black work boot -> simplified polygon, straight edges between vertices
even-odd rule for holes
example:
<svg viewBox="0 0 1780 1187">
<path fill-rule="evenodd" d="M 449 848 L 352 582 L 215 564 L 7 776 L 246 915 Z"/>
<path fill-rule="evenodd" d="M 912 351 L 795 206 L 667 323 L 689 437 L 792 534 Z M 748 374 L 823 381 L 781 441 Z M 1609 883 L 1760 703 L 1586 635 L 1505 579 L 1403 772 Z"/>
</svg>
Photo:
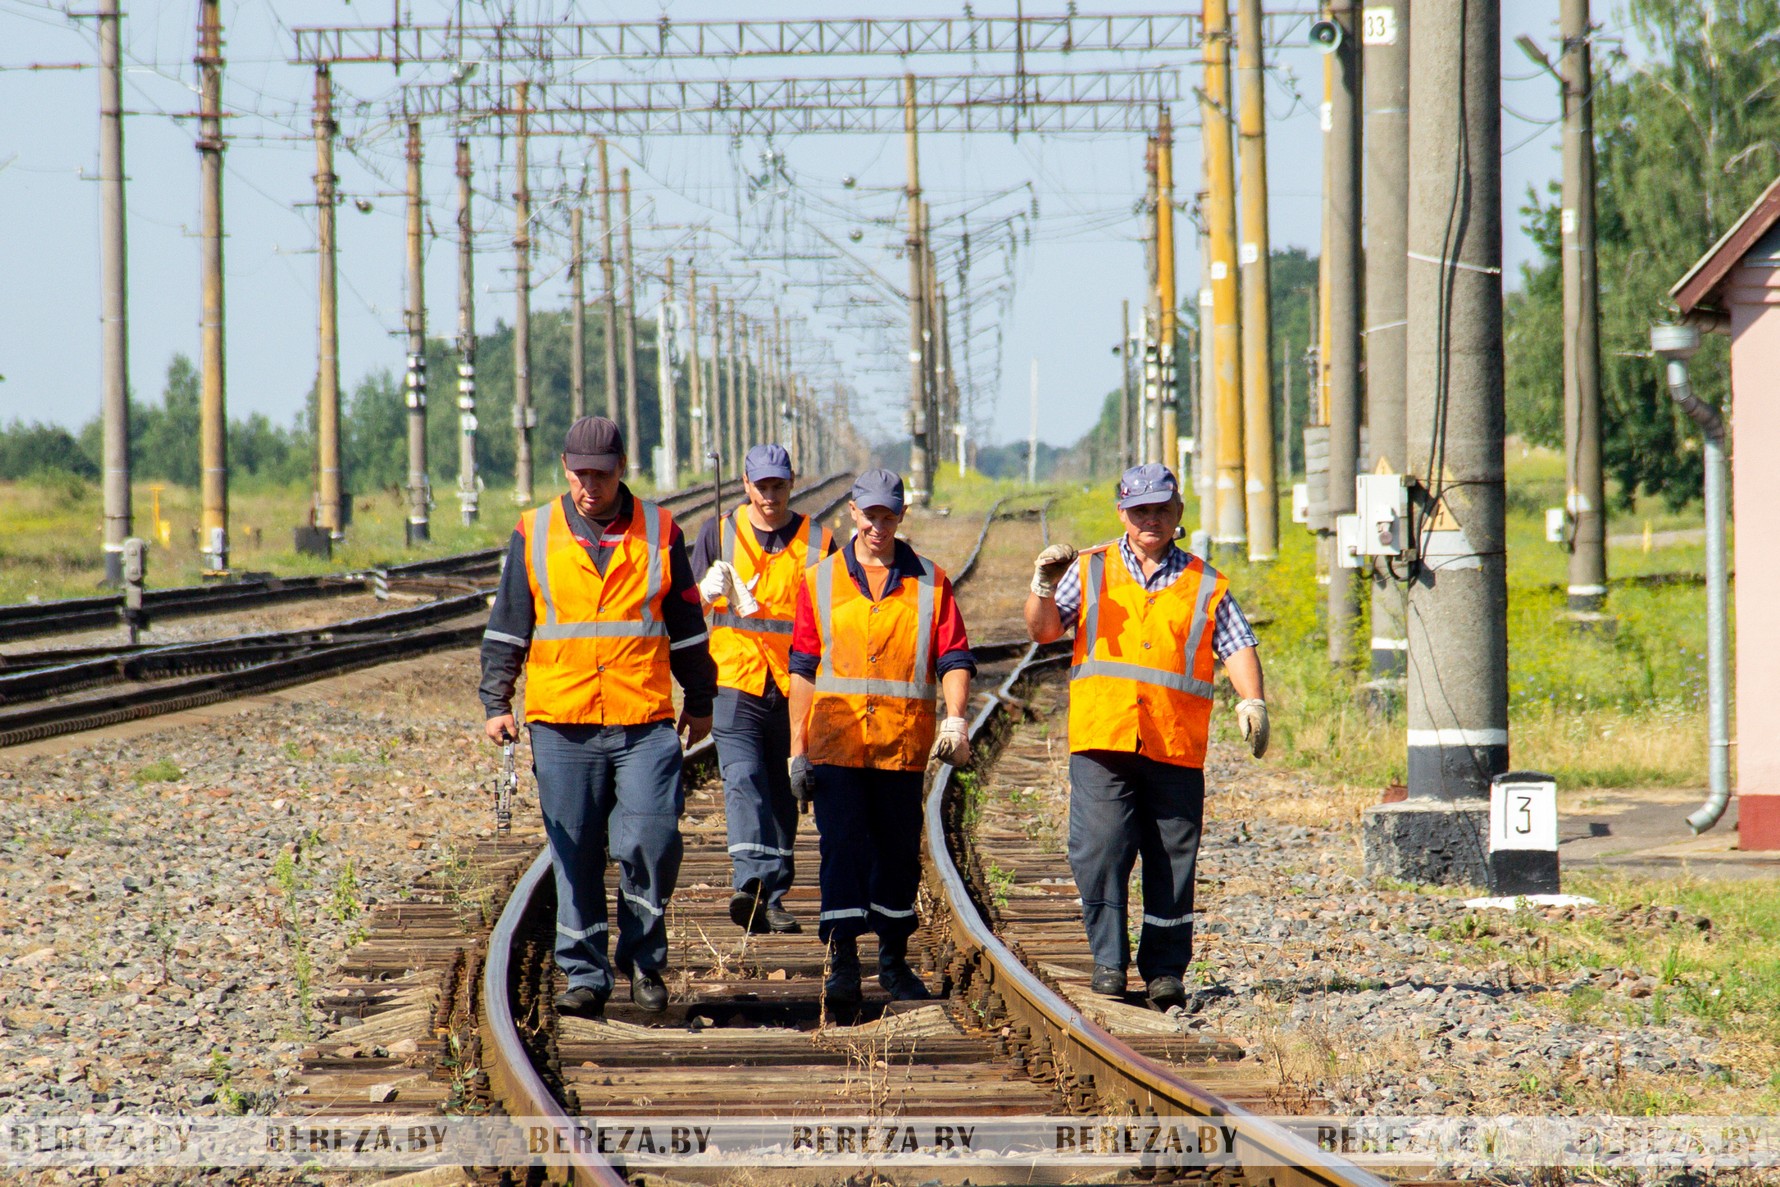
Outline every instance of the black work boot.
<svg viewBox="0 0 1780 1187">
<path fill-rule="evenodd" d="M 932 996 L 925 984 L 910 966 L 906 958 L 907 937 L 894 939 L 880 939 L 878 960 L 879 966 L 878 980 L 882 988 L 896 1001 L 929 1000 Z"/>
<path fill-rule="evenodd" d="M 830 970 L 825 985 L 825 996 L 830 1007 L 855 1007 L 862 1001 L 861 972 L 855 939 L 835 937 L 828 942 Z"/>
</svg>

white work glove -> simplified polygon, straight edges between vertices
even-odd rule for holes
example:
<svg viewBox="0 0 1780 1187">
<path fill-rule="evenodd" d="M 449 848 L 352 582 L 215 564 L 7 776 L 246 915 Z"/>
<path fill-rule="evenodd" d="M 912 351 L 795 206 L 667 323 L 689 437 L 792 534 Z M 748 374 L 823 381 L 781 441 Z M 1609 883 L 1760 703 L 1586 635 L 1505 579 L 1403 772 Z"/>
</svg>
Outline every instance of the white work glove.
<svg viewBox="0 0 1780 1187">
<path fill-rule="evenodd" d="M 946 717 L 940 726 L 933 754 L 941 761 L 956 767 L 962 767 L 970 761 L 971 748 L 968 736 L 968 723 L 964 717 Z"/>
<path fill-rule="evenodd" d="M 711 564 L 699 585 L 700 596 L 706 604 L 713 604 L 720 598 L 733 598 L 733 592 L 737 585 L 735 569 L 727 562 L 719 560 Z"/>
<path fill-rule="evenodd" d="M 1035 558 L 1034 574 L 1030 587 L 1031 593 L 1041 598 L 1050 598 L 1054 596 L 1057 584 L 1077 556 L 1077 550 L 1067 543 L 1049 545 Z"/>
<path fill-rule="evenodd" d="M 1257 758 L 1263 757 L 1268 747 L 1270 729 L 1267 705 L 1263 699 L 1252 698 L 1240 701 L 1235 709 L 1241 736 L 1250 746 L 1253 756 Z"/>
</svg>

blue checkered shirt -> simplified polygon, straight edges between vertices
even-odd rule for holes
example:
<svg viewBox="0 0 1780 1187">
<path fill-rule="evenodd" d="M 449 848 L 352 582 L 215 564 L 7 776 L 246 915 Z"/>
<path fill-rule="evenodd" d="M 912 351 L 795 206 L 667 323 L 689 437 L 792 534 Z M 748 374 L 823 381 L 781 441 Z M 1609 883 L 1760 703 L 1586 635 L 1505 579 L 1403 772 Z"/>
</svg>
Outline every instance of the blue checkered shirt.
<svg viewBox="0 0 1780 1187">
<path fill-rule="evenodd" d="M 1214 621 L 1213 644 L 1214 653 L 1220 661 L 1245 648 L 1257 646 L 1258 640 L 1233 595 L 1227 592 L 1218 604 Z M 1171 547 L 1166 557 L 1148 578 L 1144 576 L 1140 559 L 1130 545 L 1128 537 L 1119 536 L 1118 551 L 1132 577 L 1151 592 L 1169 587 L 1187 570 L 1190 555 L 1177 547 Z M 1055 601 L 1059 615 L 1067 629 L 1074 629 L 1082 601 L 1080 565 L 1073 562 L 1056 586 Z"/>
</svg>

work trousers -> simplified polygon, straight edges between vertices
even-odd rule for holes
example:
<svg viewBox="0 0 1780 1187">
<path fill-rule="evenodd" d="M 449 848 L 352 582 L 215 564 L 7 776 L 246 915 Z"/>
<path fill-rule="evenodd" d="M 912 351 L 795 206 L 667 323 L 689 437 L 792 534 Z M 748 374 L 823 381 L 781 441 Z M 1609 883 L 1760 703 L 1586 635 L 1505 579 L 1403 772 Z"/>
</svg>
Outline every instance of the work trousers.
<svg viewBox="0 0 1780 1187">
<path fill-rule="evenodd" d="M 1195 868 L 1204 812 L 1204 781 L 1201 769 L 1172 765 L 1129 752 L 1089 751 L 1071 754 L 1068 858 L 1081 897 L 1085 927 L 1094 963 L 1123 970 L 1129 963 L 1128 886 L 1135 859 L 1142 856 L 1142 924 L 1137 956 L 1139 975 L 1147 982 L 1161 975 L 1183 976 L 1192 955 Z"/>
<path fill-rule="evenodd" d="M 790 747 L 788 700 L 769 676 L 762 696 L 719 686 L 714 709 L 712 734 L 719 758 L 724 789 L 729 854 L 733 865 L 733 888 L 739 890 L 751 879 L 759 879 L 766 902 L 777 905 L 794 881 L 794 845 L 799 815 L 787 772 Z"/>
<path fill-rule="evenodd" d="M 616 726 L 530 723 L 533 769 L 551 854 L 557 895 L 555 956 L 570 985 L 610 993 L 613 969 L 606 956 L 608 925 L 605 867 L 608 853 L 619 864 L 616 963 L 628 976 L 634 968 L 661 969 L 668 961 L 664 909 L 674 891 L 683 853 L 678 821 L 684 805 L 681 777 L 682 753 L 672 721 Z"/>
<path fill-rule="evenodd" d="M 917 927 L 915 904 L 920 875 L 920 838 L 922 823 L 922 771 L 877 770 L 818 764 L 813 767 L 815 782 L 814 812 L 819 833 L 821 909 L 818 934 L 822 941 L 853 938 L 872 930 L 883 941 L 905 940 Z"/>
</svg>

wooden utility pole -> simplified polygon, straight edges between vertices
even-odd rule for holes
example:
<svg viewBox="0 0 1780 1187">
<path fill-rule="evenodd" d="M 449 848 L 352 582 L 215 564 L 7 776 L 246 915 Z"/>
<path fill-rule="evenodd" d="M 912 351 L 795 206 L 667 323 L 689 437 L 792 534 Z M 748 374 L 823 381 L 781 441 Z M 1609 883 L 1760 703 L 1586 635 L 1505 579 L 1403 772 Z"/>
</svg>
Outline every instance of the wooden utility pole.
<svg viewBox="0 0 1780 1187">
<path fill-rule="evenodd" d="M 695 264 L 689 260 L 687 282 L 687 301 L 688 321 L 686 337 L 685 362 L 689 386 L 689 417 L 690 443 L 689 468 L 694 475 L 703 471 L 710 440 L 708 424 L 709 416 L 699 351 L 699 321 L 698 278 Z"/>
<path fill-rule="evenodd" d="M 1205 88 L 1202 103 L 1203 152 L 1206 170 L 1213 306 L 1212 348 L 1216 373 L 1217 457 L 1216 482 L 1217 527 L 1212 543 L 1224 551 L 1244 550 L 1246 545 L 1242 371 L 1234 165 L 1231 142 L 1229 57 L 1230 33 L 1227 0 L 1208 0 L 1204 7 Z"/>
<path fill-rule="evenodd" d="M 103 456 L 103 559 L 106 585 L 119 587 L 124 581 L 123 551 L 133 523 L 129 437 L 127 271 L 120 21 L 118 0 L 100 0 L 98 11 L 100 66 L 100 130 L 99 145 L 101 293 L 101 389 Z"/>
<path fill-rule="evenodd" d="M 478 424 L 475 399 L 474 258 L 472 210 L 472 174 L 469 140 L 460 137 L 456 143 L 456 173 L 458 180 L 457 218 L 458 226 L 458 316 L 457 339 L 458 368 L 459 454 L 458 494 L 462 524 L 468 526 L 479 519 L 479 490 L 475 446 Z"/>
<path fill-rule="evenodd" d="M 1560 63 L 1563 92 L 1563 197 L 1560 221 L 1563 242 L 1565 414 L 1567 477 L 1566 505 L 1571 525 L 1567 601 L 1570 612 L 1599 612 L 1607 600 L 1605 488 L 1602 460 L 1598 286 L 1596 271 L 1595 214 L 1595 168 L 1592 111 L 1591 29 L 1589 0 L 1562 0 L 1559 17 L 1564 50 Z"/>
<path fill-rule="evenodd" d="M 316 426 L 317 442 L 317 491 L 313 522 L 335 540 L 342 539 L 345 519 L 340 429 L 341 394 L 338 349 L 336 210 L 337 177 L 333 167 L 333 144 L 338 129 L 332 113 L 331 77 L 327 66 L 316 70 L 313 127 L 316 150 L 315 174 L 318 272 L 318 356 Z"/>
<path fill-rule="evenodd" d="M 516 314 L 513 341 L 514 371 L 514 398 L 513 417 L 516 439 L 514 500 L 520 505 L 527 506 L 533 502 L 533 465 L 531 432 L 536 423 L 536 414 L 531 405 L 530 346 L 530 198 L 528 174 L 528 84 L 522 81 L 515 85 L 516 132 L 515 143 L 515 280 Z"/>
<path fill-rule="evenodd" d="M 633 247 L 631 191 L 629 170 L 625 167 L 620 174 L 623 267 L 625 276 L 624 296 L 625 406 L 623 430 L 628 450 L 628 478 L 633 481 L 641 477 L 643 470 L 643 447 L 641 432 L 637 370 L 638 366 L 635 263 Z"/>
<path fill-rule="evenodd" d="M 420 123 L 412 119 L 407 124 L 406 163 L 406 206 L 407 306 L 405 314 L 407 337 L 406 383 L 408 472 L 407 476 L 408 512 L 406 538 L 410 546 L 430 540 L 430 512 L 431 496 L 427 452 L 426 419 L 427 376 L 426 371 L 426 317 L 424 287 L 424 219 L 422 189 L 422 155 Z"/>
<path fill-rule="evenodd" d="M 1360 337 L 1364 261 L 1361 249 L 1361 72 L 1359 8 L 1355 0 L 1332 0 L 1330 13 L 1342 33 L 1330 57 L 1334 72 L 1327 142 L 1331 172 L 1324 202 L 1328 203 L 1329 334 L 1324 346 L 1329 375 L 1328 511 L 1332 524 L 1356 509 L 1355 479 L 1360 443 L 1361 396 Z M 1350 662 L 1359 607 L 1357 570 L 1342 568 L 1338 562 L 1331 566 L 1327 605 L 1328 658 L 1334 666 Z"/>
<path fill-rule="evenodd" d="M 924 363 L 925 298 L 923 224 L 917 136 L 917 117 L 914 74 L 906 74 L 904 82 L 904 102 L 909 230 L 906 244 L 909 266 L 910 335 L 909 352 L 911 371 L 908 423 L 910 439 L 910 457 L 907 493 L 910 506 L 927 506 L 932 486 L 931 460 Z"/>
<path fill-rule="evenodd" d="M 200 74 L 200 130 L 197 146 L 200 155 L 201 239 L 201 394 L 200 417 L 201 504 L 201 547 L 205 570 L 213 574 L 227 573 L 229 559 L 224 270 L 223 265 L 223 156 L 225 145 L 222 129 L 221 90 L 223 69 L 220 0 L 201 0 L 197 64 Z"/>
<path fill-rule="evenodd" d="M 1160 113 L 1156 143 L 1156 172 L 1157 192 L 1156 215 L 1157 301 L 1160 318 L 1158 341 L 1160 442 L 1158 451 L 1161 462 L 1172 470 L 1179 467 L 1178 454 L 1179 424 L 1176 349 L 1178 310 L 1176 292 L 1176 255 L 1174 238 L 1173 177 L 1173 132 L 1170 112 L 1165 106 Z"/>
<path fill-rule="evenodd" d="M 577 201 L 570 213 L 570 235 L 571 243 L 568 273 L 571 301 L 570 348 L 570 415 L 571 423 L 586 416 L 585 385 L 586 370 L 584 261 L 585 255 L 584 228 L 584 214 L 577 194 Z"/>
<path fill-rule="evenodd" d="M 1241 270 L 1245 489 L 1249 560 L 1272 561 L 1278 553 L 1278 505 L 1272 389 L 1269 214 L 1264 97 L 1262 0 L 1240 0 L 1238 68 L 1240 98 L 1239 135 L 1242 204 L 1240 260 Z"/>
<path fill-rule="evenodd" d="M 1363 50 L 1366 268 L 1365 283 L 1365 380 L 1370 467 L 1377 472 L 1407 474 L 1406 406 L 1407 278 L 1406 267 L 1409 167 L 1409 23 L 1413 12 L 1408 0 L 1368 6 Z M 1375 562 L 1371 578 L 1370 667 L 1375 678 L 1399 678 L 1405 674 L 1407 662 L 1406 594 L 1399 566 Z"/>
<path fill-rule="evenodd" d="M 601 206 L 601 245 L 600 264 L 603 289 L 604 336 L 603 369 L 606 417 L 617 423 L 619 416 L 619 405 L 617 305 L 614 270 L 612 211 L 607 144 L 602 137 L 598 143 L 599 179 Z"/>
</svg>

